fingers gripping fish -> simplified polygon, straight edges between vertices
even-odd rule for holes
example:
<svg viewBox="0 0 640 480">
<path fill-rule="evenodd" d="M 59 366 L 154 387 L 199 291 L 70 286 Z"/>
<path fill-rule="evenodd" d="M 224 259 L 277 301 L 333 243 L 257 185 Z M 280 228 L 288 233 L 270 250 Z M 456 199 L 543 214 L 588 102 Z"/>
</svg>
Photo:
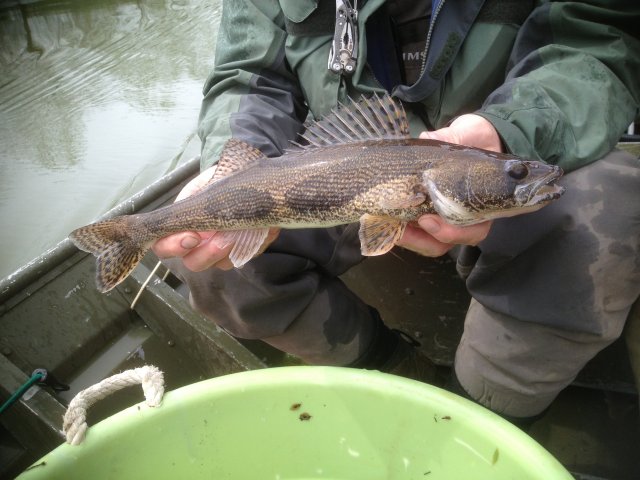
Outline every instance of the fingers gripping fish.
<svg viewBox="0 0 640 480">
<path fill-rule="evenodd" d="M 233 246 L 229 258 L 238 269 L 257 254 L 270 228 L 319 228 L 358 222 L 362 254 L 368 256 L 385 254 L 396 244 L 408 223 L 427 213 L 437 213 L 451 224 L 468 225 L 491 219 L 516 215 L 536 210 L 561 196 L 565 189 L 553 183 L 563 174 L 559 167 L 503 154 L 437 141 L 410 138 L 407 118 L 401 104 L 387 95 L 368 98 L 339 107 L 324 119 L 308 125 L 302 140 L 278 158 L 268 158 L 251 146 L 232 137 L 225 145 L 212 181 L 196 194 L 166 207 L 147 213 L 122 216 L 75 229 L 69 236 L 76 246 L 97 256 L 97 287 L 105 293 L 125 279 L 156 240 L 169 234 L 182 231 L 220 231 Z"/>
</svg>

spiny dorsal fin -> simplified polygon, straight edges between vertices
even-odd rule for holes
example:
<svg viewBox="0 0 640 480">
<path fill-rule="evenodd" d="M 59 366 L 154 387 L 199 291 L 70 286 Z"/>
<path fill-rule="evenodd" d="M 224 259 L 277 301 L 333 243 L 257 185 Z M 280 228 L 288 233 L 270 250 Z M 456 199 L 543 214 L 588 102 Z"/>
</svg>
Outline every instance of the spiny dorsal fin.
<svg viewBox="0 0 640 480">
<path fill-rule="evenodd" d="M 214 174 L 210 182 L 214 182 L 222 178 L 241 170 L 263 158 L 267 157 L 259 150 L 241 140 L 234 138 L 230 138 L 225 144 L 222 151 Z"/>
<path fill-rule="evenodd" d="M 308 149 L 368 139 L 395 138 L 406 138 L 410 137 L 408 120 L 402 104 L 386 93 L 382 98 L 375 94 L 368 98 L 364 97 L 356 102 L 350 99 L 347 106 L 341 104 L 328 115 L 320 120 L 306 125 L 306 131 L 300 136 L 309 144 L 302 148 Z M 300 147 L 298 143 L 292 142 L 293 146 Z"/>
</svg>

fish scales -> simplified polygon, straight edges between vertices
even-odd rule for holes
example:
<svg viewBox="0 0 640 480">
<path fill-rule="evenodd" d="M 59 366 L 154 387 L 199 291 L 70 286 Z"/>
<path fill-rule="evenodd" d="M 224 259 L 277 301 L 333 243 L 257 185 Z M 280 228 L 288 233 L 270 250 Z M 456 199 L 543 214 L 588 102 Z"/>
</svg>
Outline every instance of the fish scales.
<svg viewBox="0 0 640 480">
<path fill-rule="evenodd" d="M 239 268 L 258 253 L 269 229 L 323 227 L 360 222 L 360 241 L 364 256 L 384 254 L 397 243 L 409 222 L 426 213 L 437 213 L 452 224 L 464 225 L 533 211 L 560 197 L 564 190 L 553 182 L 563 174 L 558 167 L 503 154 L 431 140 L 410 138 L 403 106 L 388 96 L 381 98 L 376 96 L 339 109 L 321 121 L 308 125 L 303 137 L 309 145 L 299 145 L 277 158 L 267 158 L 254 148 L 237 139 L 230 139 L 223 150 L 213 180 L 195 195 L 153 212 L 119 217 L 80 228 L 71 233 L 70 238 L 80 248 L 97 256 L 97 286 L 103 292 L 123 281 L 155 240 L 169 234 L 182 231 L 217 231 L 234 244 L 228 257 Z"/>
<path fill-rule="evenodd" d="M 352 145 L 329 148 L 303 155 L 276 158 L 252 167 L 241 175 L 234 175 L 223 179 L 183 202 L 151 213 L 143 218 L 151 232 L 165 234 L 184 230 L 187 225 L 193 230 L 213 230 L 278 226 L 284 227 L 301 223 L 327 226 L 358 221 L 362 213 L 381 214 L 387 212 L 376 203 L 383 188 L 388 196 L 421 183 L 421 171 L 437 160 L 434 148 L 433 158 L 419 159 L 418 151 L 424 147 L 408 147 L 408 140 L 390 140 L 386 141 L 368 141 Z M 435 211 L 429 201 L 419 211 Z M 170 217 L 165 216 L 167 211 L 172 212 Z M 284 178 L 281 172 L 288 172 Z"/>
</svg>

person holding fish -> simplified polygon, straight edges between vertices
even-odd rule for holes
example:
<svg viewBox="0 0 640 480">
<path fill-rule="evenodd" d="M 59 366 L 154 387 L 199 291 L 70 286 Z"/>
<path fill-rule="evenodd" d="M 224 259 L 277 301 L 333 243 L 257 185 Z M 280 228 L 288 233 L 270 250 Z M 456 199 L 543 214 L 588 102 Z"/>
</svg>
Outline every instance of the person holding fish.
<svg viewBox="0 0 640 480">
<path fill-rule="evenodd" d="M 337 277 L 368 255 L 382 254 L 397 245 L 431 257 L 456 250 L 458 268 L 472 296 L 449 387 L 523 426 L 541 414 L 596 353 L 620 336 L 631 306 L 640 294 L 640 169 L 637 159 L 613 149 L 620 135 L 637 115 L 640 101 L 640 43 L 636 30 L 640 20 L 640 7 L 625 1 L 561 2 L 360 0 L 270 0 L 251 1 L 225 0 L 216 49 L 215 67 L 206 84 L 199 125 L 203 173 L 183 190 L 171 219 L 196 211 L 219 220 L 185 223 L 155 219 L 126 226 L 123 222 L 102 228 L 114 239 L 129 227 L 145 235 L 140 244 L 153 249 L 189 287 L 192 306 L 235 336 L 262 340 L 311 364 L 377 369 L 432 382 L 434 366 L 418 353 L 411 338 L 389 329 L 374 309 L 359 300 Z M 114 263 L 142 256 L 119 246 L 108 250 L 102 261 L 100 288 L 111 289 L 129 270 L 113 270 Z M 104 242 L 81 228 L 71 236 L 80 247 L 101 255 Z M 308 116 L 321 121 L 304 124 Z"/>
</svg>

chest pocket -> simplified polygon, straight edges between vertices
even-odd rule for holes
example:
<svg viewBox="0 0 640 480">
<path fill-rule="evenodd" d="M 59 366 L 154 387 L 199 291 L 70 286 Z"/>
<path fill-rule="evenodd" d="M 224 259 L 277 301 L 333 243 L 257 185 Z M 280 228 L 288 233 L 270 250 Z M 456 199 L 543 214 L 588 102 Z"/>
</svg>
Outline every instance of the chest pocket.
<svg viewBox="0 0 640 480">
<path fill-rule="evenodd" d="M 331 42 L 334 33 L 335 21 L 335 0 L 278 0 L 284 16 L 285 29 L 287 33 L 287 39 L 285 45 L 285 54 L 290 67 L 297 76 L 308 106 L 314 117 L 319 117 L 327 113 L 336 105 L 341 77 L 329 71 L 327 66 Z"/>
<path fill-rule="evenodd" d="M 279 0 L 280 6 L 283 12 L 285 19 L 285 27 L 288 34 L 295 36 L 310 36 L 333 35 L 335 24 L 336 13 L 335 8 L 335 1 L 331 0 Z"/>
<path fill-rule="evenodd" d="M 318 7 L 319 0 L 279 0 L 280 6 L 287 20 L 294 23 L 300 23 L 306 20 Z"/>
</svg>

